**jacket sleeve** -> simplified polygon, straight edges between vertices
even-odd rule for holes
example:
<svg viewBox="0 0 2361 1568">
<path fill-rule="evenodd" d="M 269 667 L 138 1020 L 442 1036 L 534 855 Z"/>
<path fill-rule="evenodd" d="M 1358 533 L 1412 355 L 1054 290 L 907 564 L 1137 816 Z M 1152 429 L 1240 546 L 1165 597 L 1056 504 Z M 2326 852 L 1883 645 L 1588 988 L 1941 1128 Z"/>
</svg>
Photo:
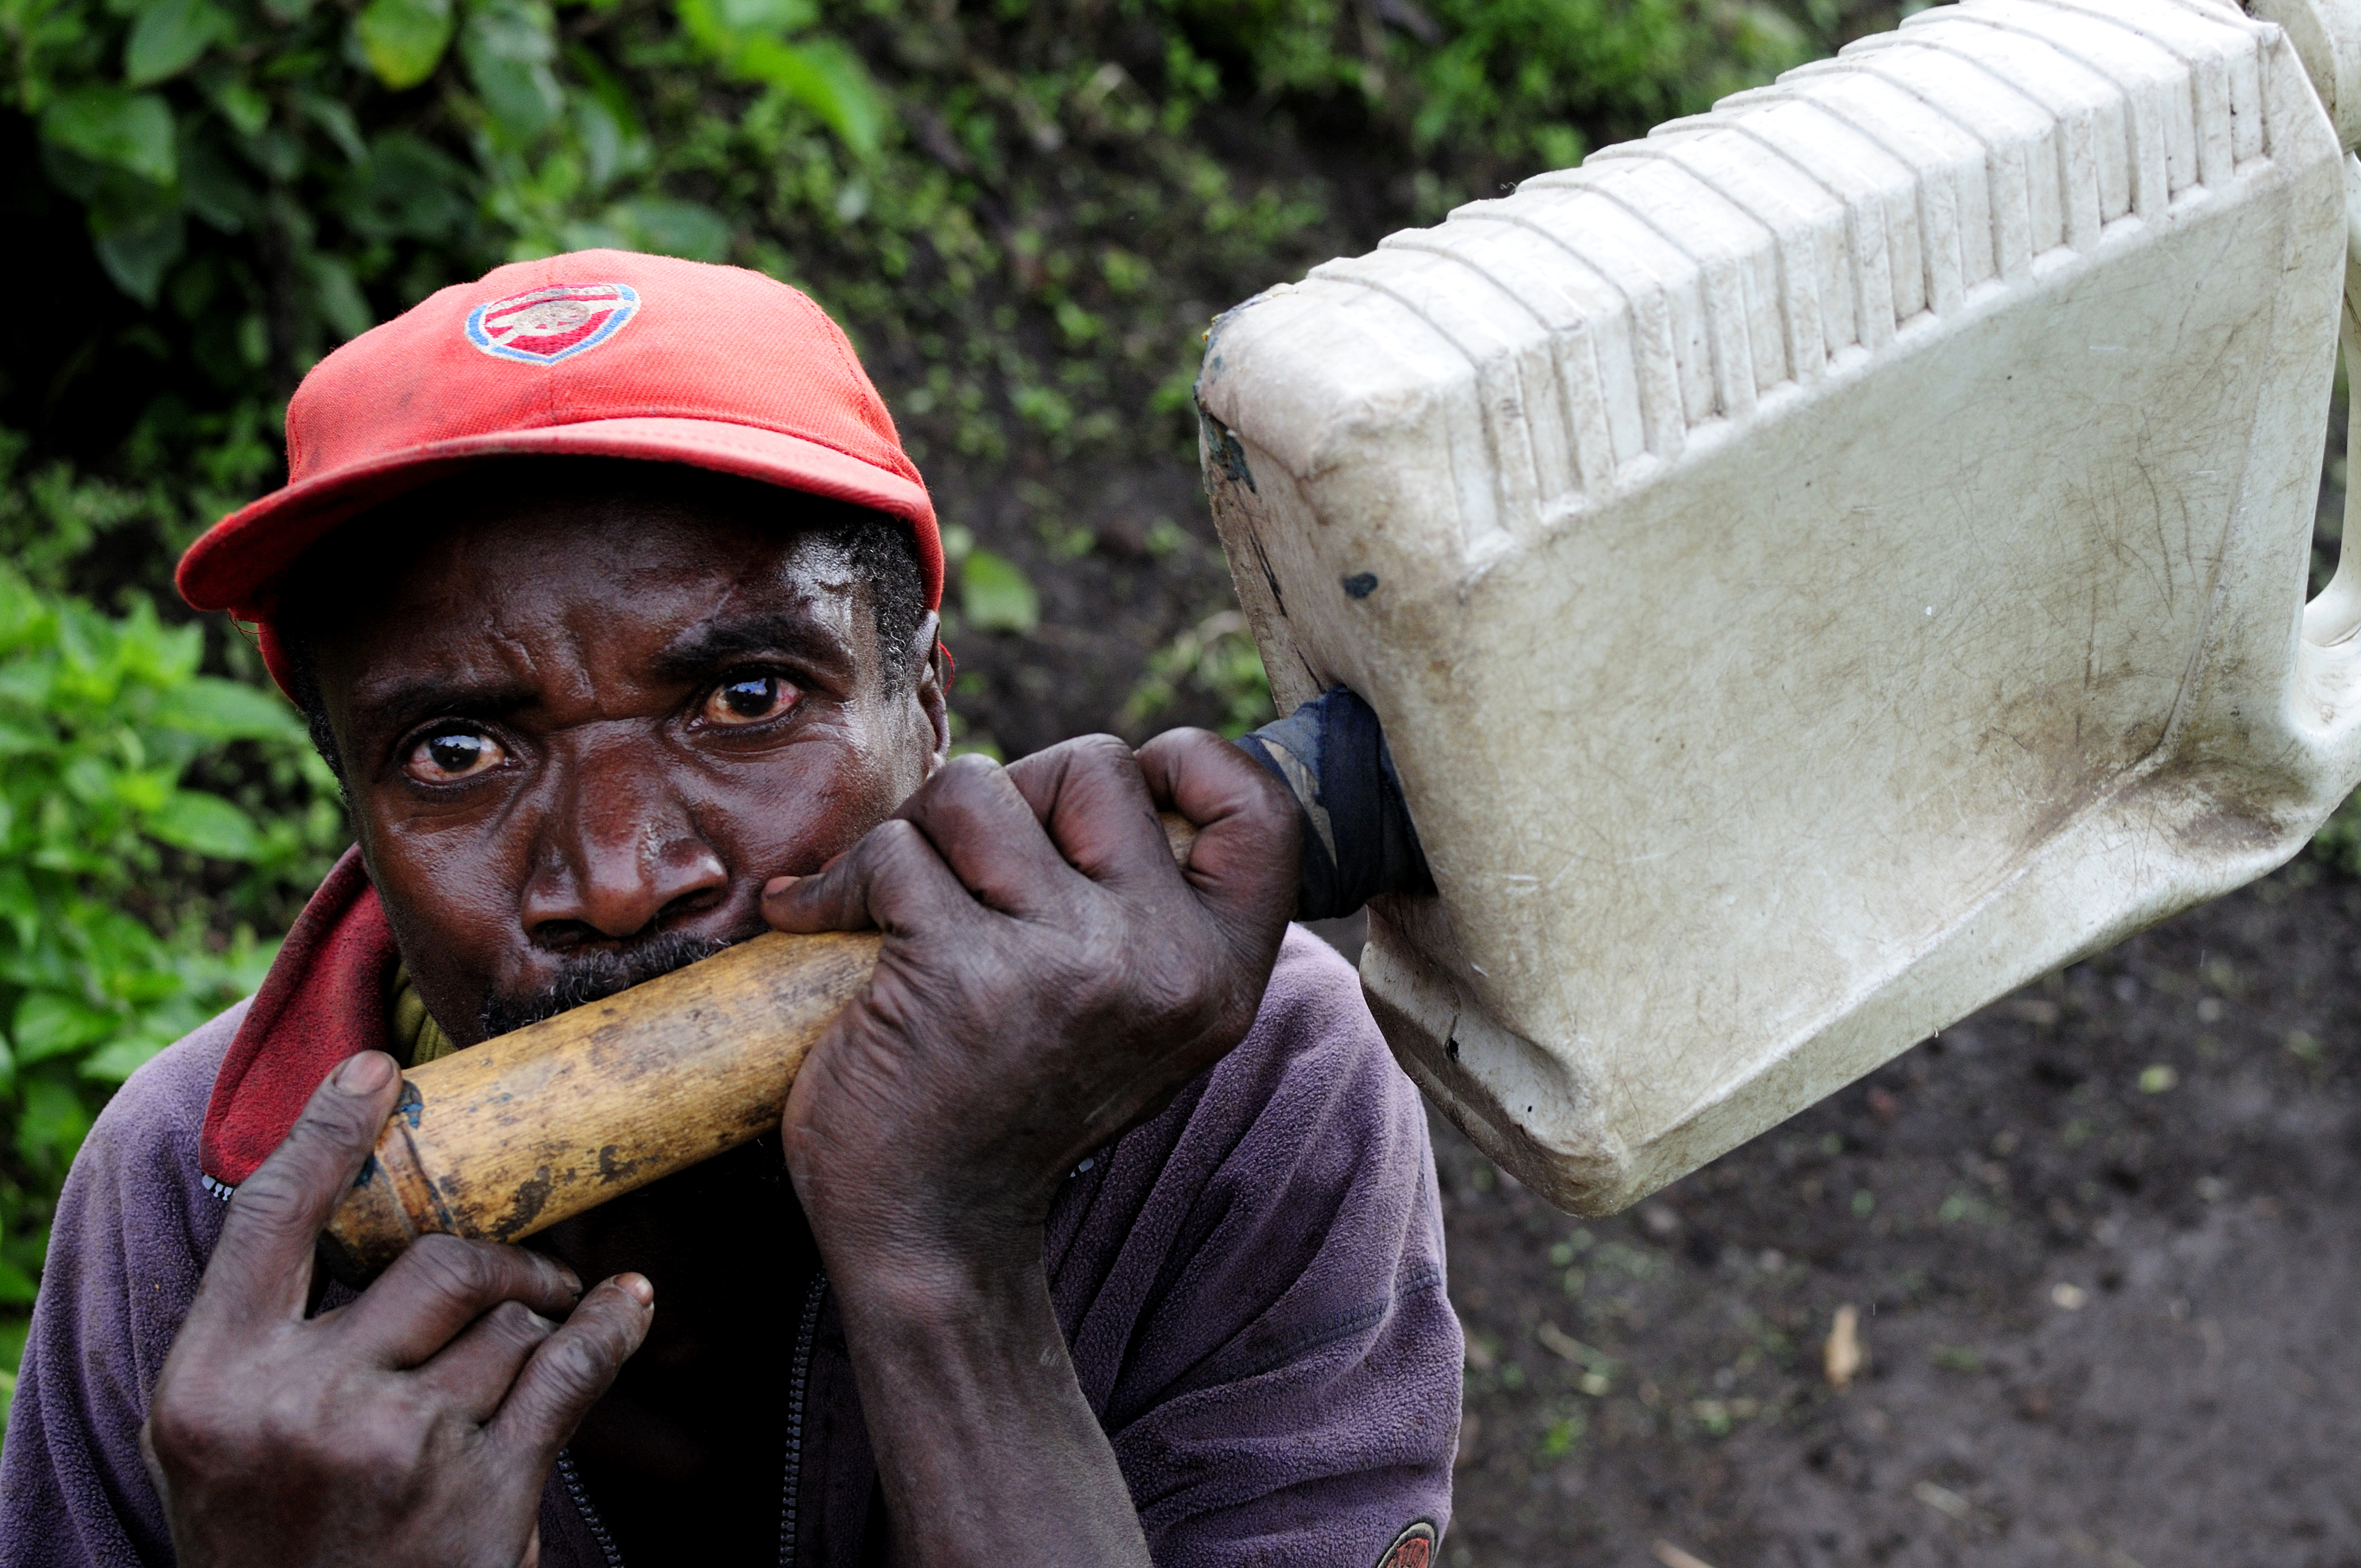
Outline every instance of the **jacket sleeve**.
<svg viewBox="0 0 2361 1568">
<path fill-rule="evenodd" d="M 58 1208 L 0 1457 L 0 1566 L 170 1564 L 173 1557 L 159 1502 L 147 1475 L 138 1442 L 151 1392 L 220 1231 L 223 1204 L 202 1186 L 196 1138 L 214 1071 L 244 1004 L 152 1059 L 132 1077 L 101 1114 L 70 1169 Z"/>
<path fill-rule="evenodd" d="M 1051 1283 L 1084 1390 L 1110 1436 L 1159 1568 L 1255 1564 L 1356 1568 L 1425 1563 L 1447 1521 L 1462 1385 L 1462 1332 L 1446 1298 L 1441 1218 L 1423 1105 L 1386 1049 L 1349 967 L 1301 929 L 1291 932 L 1254 1031 L 1242 1046 L 1159 1117 L 1127 1135 L 1061 1197 L 1050 1231 Z"/>
</svg>

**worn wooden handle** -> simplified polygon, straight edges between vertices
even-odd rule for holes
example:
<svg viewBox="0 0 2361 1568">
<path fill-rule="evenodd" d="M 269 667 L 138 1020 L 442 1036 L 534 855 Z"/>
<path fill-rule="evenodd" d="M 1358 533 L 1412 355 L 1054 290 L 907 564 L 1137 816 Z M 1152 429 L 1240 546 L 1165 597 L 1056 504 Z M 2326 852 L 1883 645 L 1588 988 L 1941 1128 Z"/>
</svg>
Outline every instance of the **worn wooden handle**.
<svg viewBox="0 0 2361 1568">
<path fill-rule="evenodd" d="M 411 1069 L 373 1154 L 331 1218 L 319 1246 L 332 1275 L 356 1286 L 377 1275 L 421 1235 L 436 1232 L 511 1243 L 775 1128 L 802 1060 L 842 1007 L 858 995 L 874 970 L 881 938 L 866 932 L 797 937 L 771 932 L 619 994 Z M 1196 829 L 1169 813 L 1162 821 L 1177 859 L 1185 865 Z"/>
</svg>

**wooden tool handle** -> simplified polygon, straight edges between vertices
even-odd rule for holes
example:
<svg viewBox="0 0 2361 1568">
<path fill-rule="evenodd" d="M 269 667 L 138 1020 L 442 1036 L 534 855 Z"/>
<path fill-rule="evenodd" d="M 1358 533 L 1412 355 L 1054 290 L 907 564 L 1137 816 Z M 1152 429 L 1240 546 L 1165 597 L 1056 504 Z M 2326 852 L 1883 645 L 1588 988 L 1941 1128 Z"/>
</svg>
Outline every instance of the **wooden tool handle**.
<svg viewBox="0 0 2361 1568">
<path fill-rule="evenodd" d="M 767 933 L 637 987 L 412 1069 L 369 1159 L 331 1218 L 319 1244 L 322 1259 L 335 1277 L 357 1287 L 387 1267 L 417 1236 L 436 1232 L 510 1243 L 774 1129 L 801 1062 L 841 1008 L 860 993 L 874 969 L 882 938 L 870 932 L 798 936 Z M 1185 865 L 1196 829 L 1170 813 L 1161 818 L 1177 860 Z"/>
</svg>

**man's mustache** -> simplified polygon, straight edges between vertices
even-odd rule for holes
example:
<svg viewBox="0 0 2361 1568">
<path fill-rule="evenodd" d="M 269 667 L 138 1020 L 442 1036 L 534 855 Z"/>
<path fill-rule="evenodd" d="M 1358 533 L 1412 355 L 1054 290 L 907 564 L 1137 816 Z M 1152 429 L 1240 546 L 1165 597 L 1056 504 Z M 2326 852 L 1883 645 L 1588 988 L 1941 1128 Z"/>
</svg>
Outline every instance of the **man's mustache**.
<svg viewBox="0 0 2361 1568">
<path fill-rule="evenodd" d="M 478 1016 L 485 1039 L 493 1038 L 608 997 L 712 955 L 742 939 L 743 936 L 703 936 L 674 931 L 657 936 L 625 949 L 596 951 L 560 959 L 558 977 L 539 991 L 522 995 L 494 994 L 486 1001 Z"/>
</svg>

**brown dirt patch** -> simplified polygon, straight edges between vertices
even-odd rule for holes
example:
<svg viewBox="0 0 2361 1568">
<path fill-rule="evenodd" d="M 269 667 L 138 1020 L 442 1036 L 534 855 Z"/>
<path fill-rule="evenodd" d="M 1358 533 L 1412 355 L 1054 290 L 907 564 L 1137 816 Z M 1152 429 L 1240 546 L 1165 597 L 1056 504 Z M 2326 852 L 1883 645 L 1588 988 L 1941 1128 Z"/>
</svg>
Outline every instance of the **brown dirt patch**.
<svg viewBox="0 0 2361 1568">
<path fill-rule="evenodd" d="M 1713 1566 L 1872 1564 L 2343 1567 L 2361 1563 L 2361 1155 L 2360 890 L 2301 863 L 1996 1003 L 1622 1217 L 1583 1223 L 1554 1213 L 1436 1119 L 1456 1301 L 1472 1340 L 1451 1564 L 1653 1563 L 1664 1541 Z M 1823 1342 L 1844 1304 L 1857 1306 L 1868 1365 L 1845 1394 L 1824 1376 Z"/>
</svg>

